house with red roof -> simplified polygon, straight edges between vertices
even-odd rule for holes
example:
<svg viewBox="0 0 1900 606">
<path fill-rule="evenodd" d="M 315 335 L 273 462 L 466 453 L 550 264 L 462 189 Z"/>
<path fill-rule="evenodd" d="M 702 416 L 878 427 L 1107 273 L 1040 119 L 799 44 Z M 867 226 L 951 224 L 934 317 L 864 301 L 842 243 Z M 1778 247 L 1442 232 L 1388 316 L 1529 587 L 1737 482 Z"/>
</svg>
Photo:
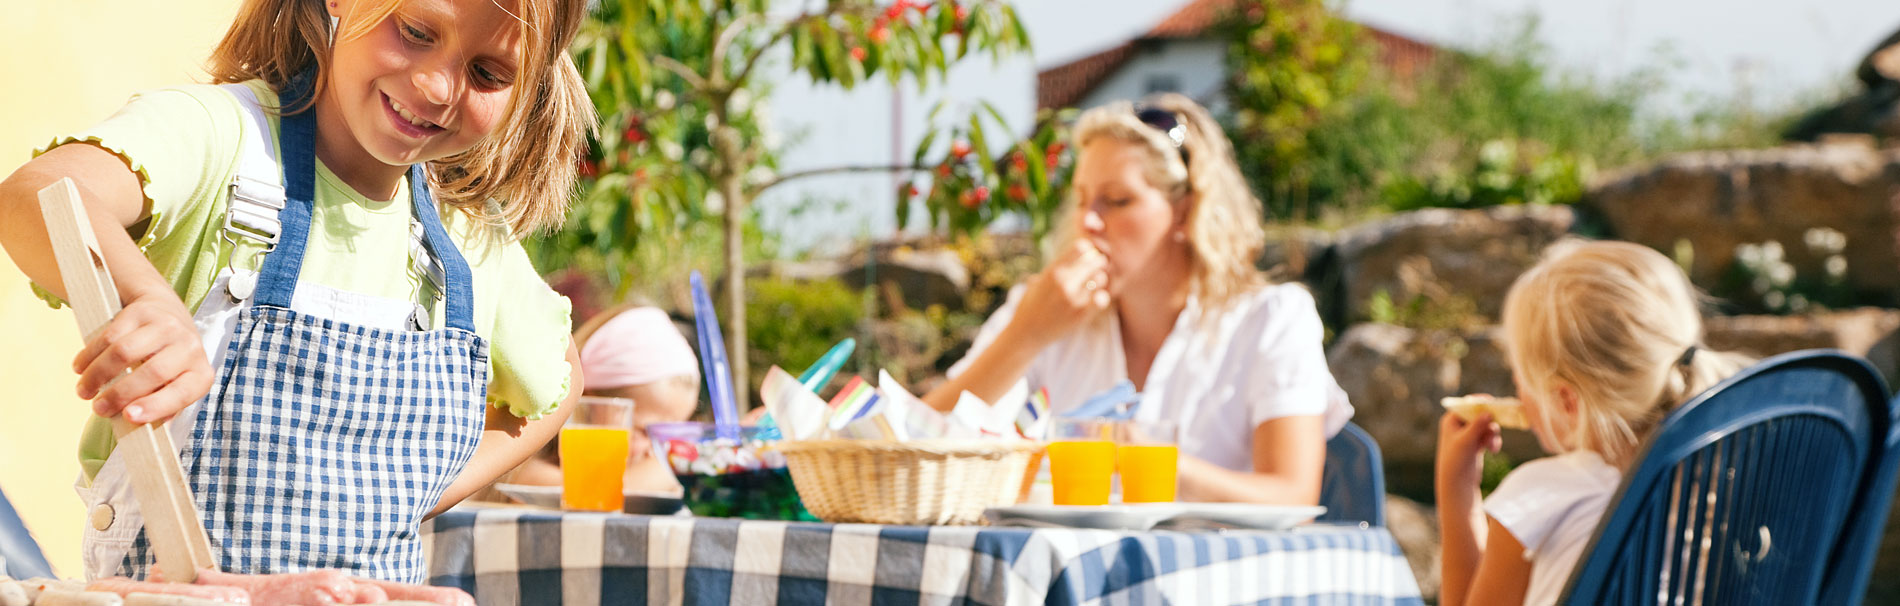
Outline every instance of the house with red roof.
<svg viewBox="0 0 1900 606">
<path fill-rule="evenodd" d="M 1176 92 L 1188 95 L 1219 113 L 1225 107 L 1222 91 L 1226 74 L 1226 43 L 1215 35 L 1214 26 L 1233 0 L 1193 0 L 1140 36 L 1102 51 L 1037 73 L 1037 108 L 1090 107 L 1116 100 L 1136 99 L 1155 92 Z M 1426 43 L 1382 29 L 1361 24 L 1362 30 L 1377 47 L 1377 60 L 1393 77 L 1410 78 L 1419 73 L 1439 51 Z"/>
</svg>

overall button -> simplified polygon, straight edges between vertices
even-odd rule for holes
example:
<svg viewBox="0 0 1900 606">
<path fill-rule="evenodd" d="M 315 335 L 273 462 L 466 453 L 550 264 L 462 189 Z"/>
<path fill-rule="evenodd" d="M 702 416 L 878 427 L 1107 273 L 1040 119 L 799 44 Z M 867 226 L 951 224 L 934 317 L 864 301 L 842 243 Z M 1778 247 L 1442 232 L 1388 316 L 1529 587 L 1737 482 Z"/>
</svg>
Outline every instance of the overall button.
<svg viewBox="0 0 1900 606">
<path fill-rule="evenodd" d="M 91 513 L 90 522 L 94 529 L 102 532 L 108 530 L 111 526 L 114 520 L 115 513 L 113 509 L 109 504 L 101 503 L 95 507 Z"/>
</svg>

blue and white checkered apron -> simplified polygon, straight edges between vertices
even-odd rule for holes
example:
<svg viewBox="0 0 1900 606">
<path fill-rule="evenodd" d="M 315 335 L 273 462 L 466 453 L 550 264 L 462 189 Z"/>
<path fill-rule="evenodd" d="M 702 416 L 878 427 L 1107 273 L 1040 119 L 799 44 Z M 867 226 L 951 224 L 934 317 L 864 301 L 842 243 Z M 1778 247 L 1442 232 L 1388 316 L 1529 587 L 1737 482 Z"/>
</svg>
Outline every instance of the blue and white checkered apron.
<svg viewBox="0 0 1900 606">
<path fill-rule="evenodd" d="M 182 461 L 222 570 L 246 573 L 281 573 L 321 568 L 345 570 L 355 575 L 409 583 L 422 582 L 425 571 L 419 540 L 421 522 L 474 453 L 484 426 L 488 354 L 486 342 L 474 333 L 471 272 L 441 224 L 420 165 L 409 171 L 413 210 L 426 232 L 426 244 L 444 266 L 446 329 L 403 331 L 354 325 L 345 319 L 317 317 L 291 310 L 309 230 L 314 194 L 314 111 L 281 118 L 282 153 L 288 201 L 279 216 L 282 228 L 277 246 L 264 257 L 255 301 L 241 318 L 218 378 L 202 405 Z M 156 562 L 142 529 L 120 567 L 120 574 L 145 579 Z"/>
</svg>

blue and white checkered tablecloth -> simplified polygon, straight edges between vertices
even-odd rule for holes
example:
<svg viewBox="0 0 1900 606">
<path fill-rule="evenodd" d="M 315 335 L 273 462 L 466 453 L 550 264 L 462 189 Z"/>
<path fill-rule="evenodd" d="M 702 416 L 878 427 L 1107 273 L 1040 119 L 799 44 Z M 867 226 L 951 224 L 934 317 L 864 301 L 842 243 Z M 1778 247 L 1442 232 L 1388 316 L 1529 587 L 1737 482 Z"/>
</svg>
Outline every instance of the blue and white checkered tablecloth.
<svg viewBox="0 0 1900 606">
<path fill-rule="evenodd" d="M 1286 532 L 1131 532 L 1040 528 L 928 527 L 801 523 L 577 513 L 501 508 L 458 508 L 424 525 L 431 584 L 462 587 L 484 605 L 690 604 L 986 604 L 1421 604 L 1418 587 L 1392 536 L 1385 529 L 1317 525 Z"/>
</svg>

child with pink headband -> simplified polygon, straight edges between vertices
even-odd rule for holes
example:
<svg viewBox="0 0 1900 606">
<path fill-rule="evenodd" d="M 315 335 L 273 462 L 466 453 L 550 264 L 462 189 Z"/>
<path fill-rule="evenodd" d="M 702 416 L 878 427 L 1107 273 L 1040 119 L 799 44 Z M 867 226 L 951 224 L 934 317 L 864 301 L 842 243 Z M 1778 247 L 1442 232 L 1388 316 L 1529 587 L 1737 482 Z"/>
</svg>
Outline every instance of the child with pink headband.
<svg viewBox="0 0 1900 606">
<path fill-rule="evenodd" d="M 653 456 L 645 430 L 650 423 L 685 421 L 696 411 L 701 379 L 696 355 L 668 315 L 658 308 L 626 304 L 595 316 L 576 331 L 584 376 L 583 394 L 591 396 L 624 397 L 635 401 L 631 446 L 624 487 L 629 492 L 678 493 L 681 489 L 663 460 Z M 520 484 L 559 485 L 558 437 L 539 453 L 516 469 L 509 481 Z"/>
</svg>

